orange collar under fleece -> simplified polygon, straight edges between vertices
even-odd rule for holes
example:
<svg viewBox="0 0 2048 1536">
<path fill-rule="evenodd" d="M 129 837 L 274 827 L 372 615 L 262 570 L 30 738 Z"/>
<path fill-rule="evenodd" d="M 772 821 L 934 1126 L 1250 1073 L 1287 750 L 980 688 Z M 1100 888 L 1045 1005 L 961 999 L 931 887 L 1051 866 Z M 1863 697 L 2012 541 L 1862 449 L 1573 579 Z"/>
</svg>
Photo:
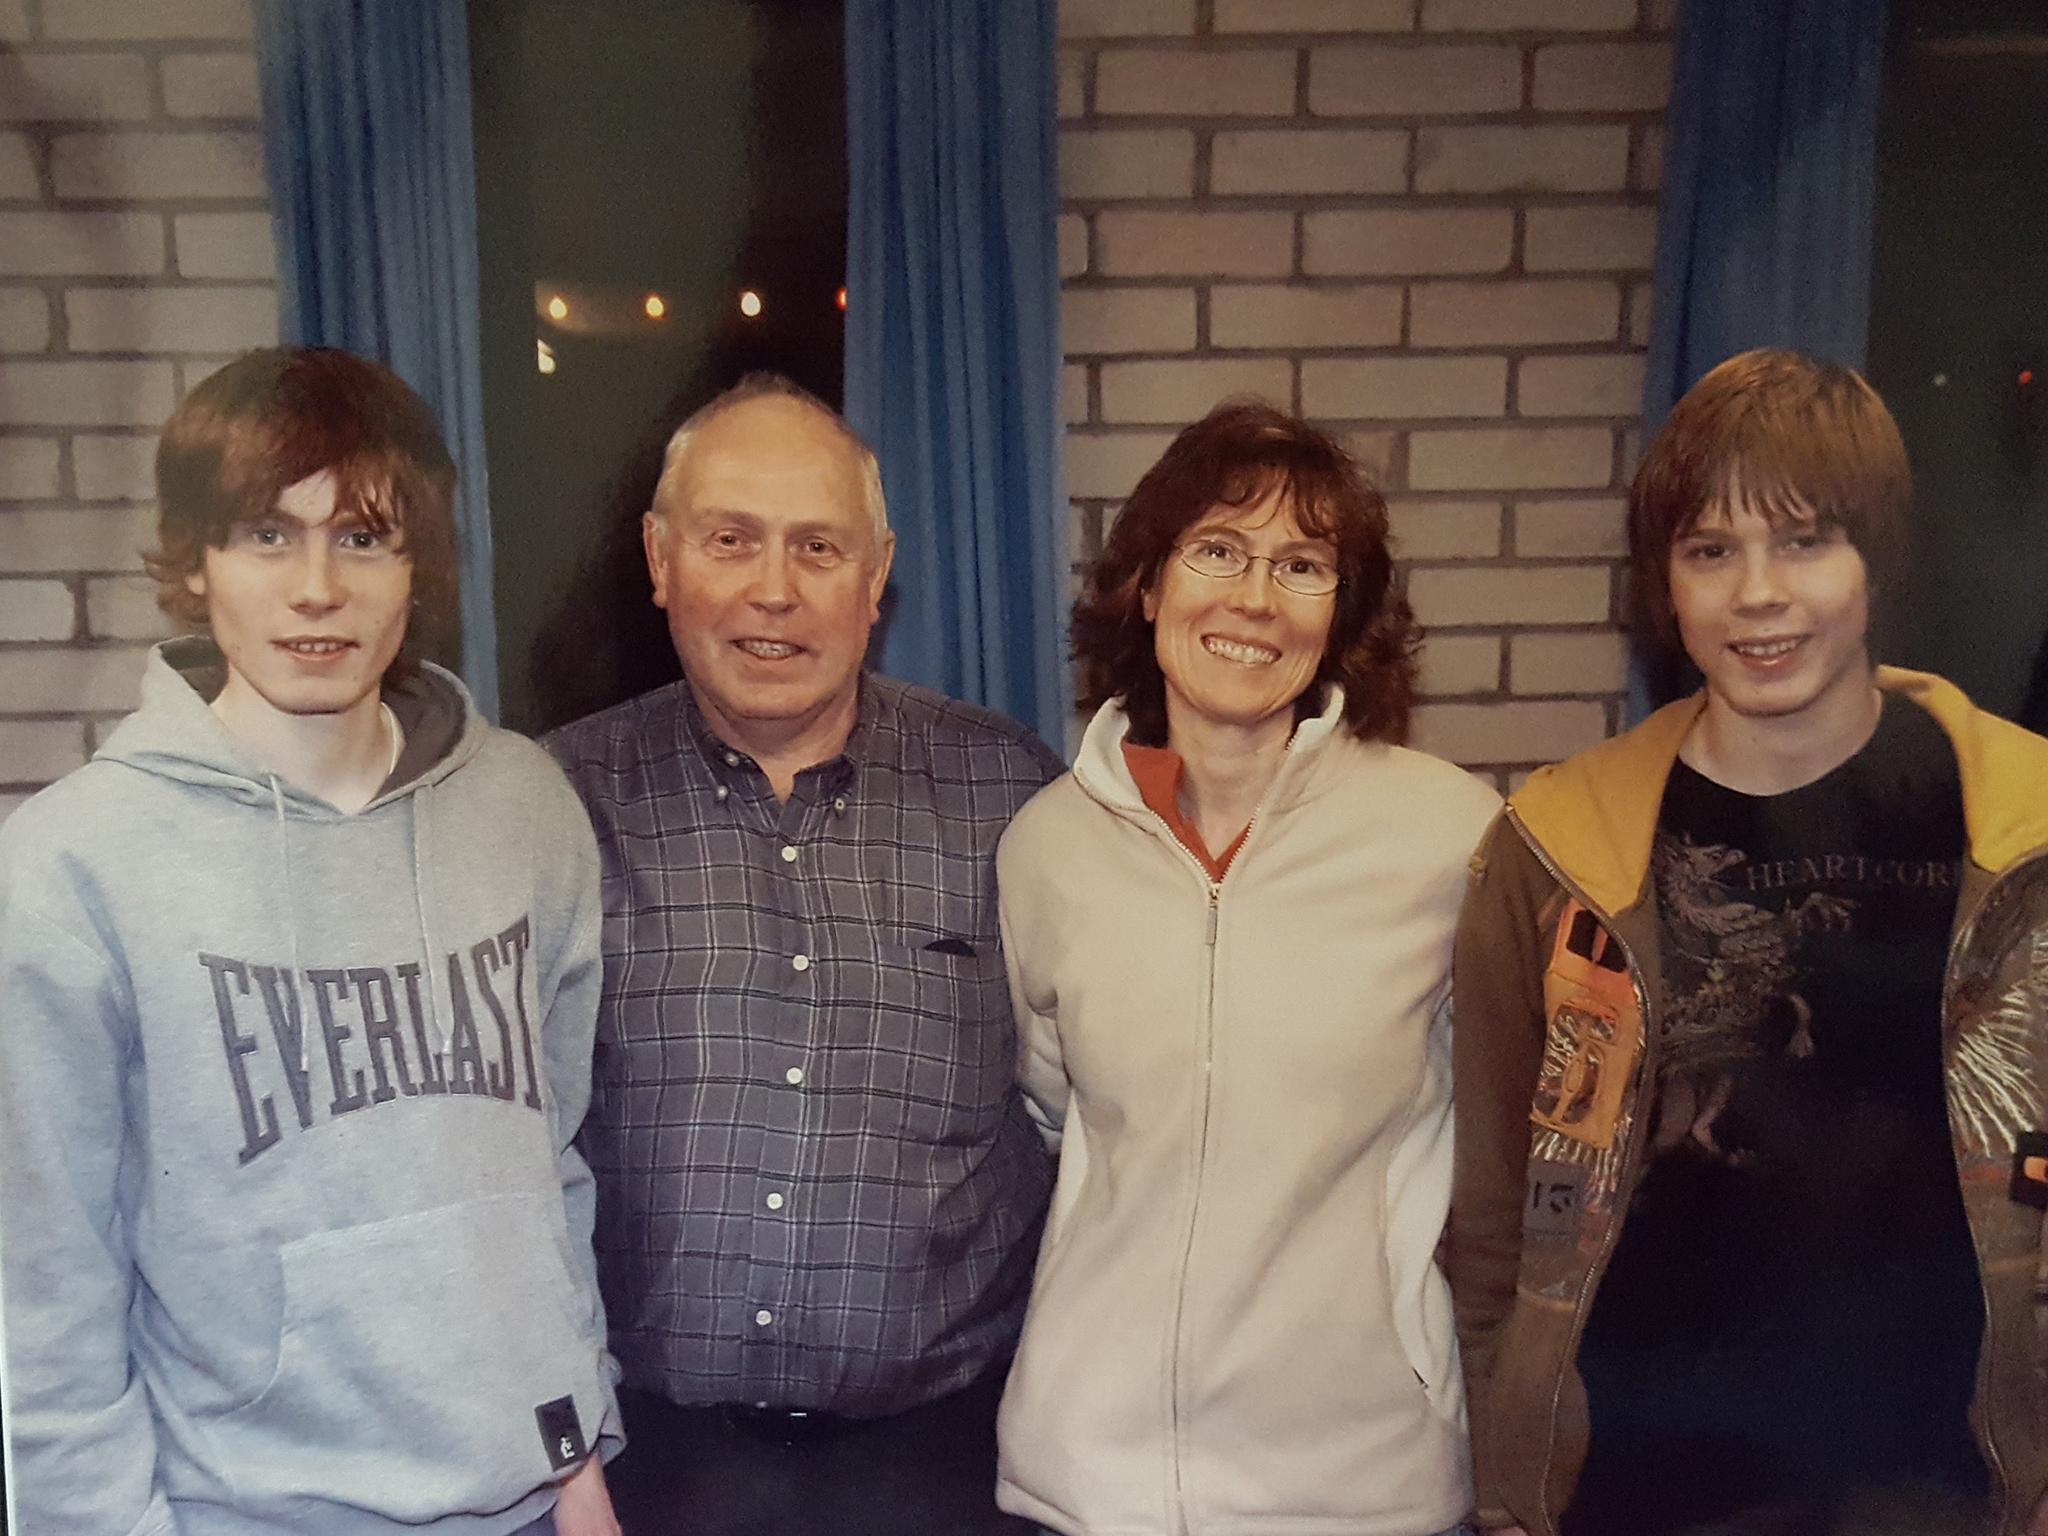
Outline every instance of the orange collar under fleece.
<svg viewBox="0 0 2048 1536">
<path fill-rule="evenodd" d="M 1124 760 L 1146 806 L 1164 821 L 1177 840 L 1201 863 L 1212 882 L 1220 882 L 1249 831 L 1249 823 L 1218 856 L 1210 854 L 1197 827 L 1181 811 L 1177 795 L 1184 772 L 1184 760 L 1172 748 L 1135 745 L 1127 739 L 1121 744 Z"/>
<path fill-rule="evenodd" d="M 1595 905 L 1611 915 L 1630 908 L 1643 896 L 1665 783 L 1681 744 L 1704 707 L 1704 692 L 1665 706 L 1628 732 L 1554 766 L 1539 769 L 1510 800 L 1512 811 L 1533 838 Z M 1880 690 L 1905 696 L 1932 715 L 1948 735 L 1958 763 L 1971 861 L 1993 874 L 2048 842 L 2048 741 L 1974 706 L 1961 689 L 1931 674 L 1879 666 L 1875 680 Z"/>
</svg>

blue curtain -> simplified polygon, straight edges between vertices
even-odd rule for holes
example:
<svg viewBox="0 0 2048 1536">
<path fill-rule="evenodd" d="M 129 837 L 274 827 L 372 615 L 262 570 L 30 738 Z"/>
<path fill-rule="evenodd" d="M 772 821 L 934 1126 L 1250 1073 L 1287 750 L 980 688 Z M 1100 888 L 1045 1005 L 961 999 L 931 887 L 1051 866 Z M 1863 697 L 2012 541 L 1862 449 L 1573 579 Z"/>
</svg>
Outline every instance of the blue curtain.
<svg viewBox="0 0 2048 1536">
<path fill-rule="evenodd" d="M 897 544 L 892 601 L 881 659 L 884 670 L 1023 719 L 1058 748 L 1071 714 L 1061 612 L 1065 518 L 1060 468 L 1054 0 L 847 0 L 845 16 L 849 166 L 848 303 L 845 368 L 845 414 L 878 453 Z"/>
<path fill-rule="evenodd" d="M 460 475 L 456 513 L 461 584 L 460 628 L 464 677 L 487 715 L 496 718 L 498 699 L 492 557 L 483 430 L 478 307 L 477 236 L 467 24 L 463 0 L 258 0 L 255 6 L 268 174 L 280 272 L 282 334 L 287 342 L 341 347 L 388 363 L 434 408 Z"/>
<path fill-rule="evenodd" d="M 1673 86 L 1655 268 L 1653 322 L 1644 393 L 1645 431 L 1653 432 L 1686 389 L 1718 362 L 1749 347 L 1782 345 L 1858 367 L 1865 361 L 1868 327 L 1877 129 L 1888 5 L 1885 0 L 1684 0 L 1677 20 Z"/>
<path fill-rule="evenodd" d="M 1653 317 L 1643 396 L 1645 442 L 1688 388 L 1716 364 L 1748 348 L 1780 345 L 1861 368 L 1867 348 L 1877 136 L 1888 0 L 1682 0 L 1678 17 L 1654 278 Z M 1632 665 L 1625 723 L 1632 723 L 1697 681 L 1682 657 L 1637 654 Z"/>
</svg>

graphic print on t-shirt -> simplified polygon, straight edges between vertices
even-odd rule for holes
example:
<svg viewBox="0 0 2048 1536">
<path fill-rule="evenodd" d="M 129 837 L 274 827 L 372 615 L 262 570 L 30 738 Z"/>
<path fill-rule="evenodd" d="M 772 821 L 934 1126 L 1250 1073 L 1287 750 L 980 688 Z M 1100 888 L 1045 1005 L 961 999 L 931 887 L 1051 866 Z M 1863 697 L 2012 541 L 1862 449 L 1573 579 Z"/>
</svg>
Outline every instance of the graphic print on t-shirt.
<svg viewBox="0 0 2048 1536">
<path fill-rule="evenodd" d="M 1666 1010 L 1661 1045 L 1658 1110 L 1652 1133 L 1652 1149 L 1660 1153 L 1688 1136 L 1707 1153 L 1739 1162 L 1746 1153 L 1716 1141 L 1715 1124 L 1726 1107 L 1741 1063 L 1784 1057 L 1803 1060 L 1814 1055 L 1813 1008 L 1801 991 L 1799 963 L 1806 935 L 1812 930 L 1848 931 L 1856 902 L 1818 889 L 1776 911 L 1742 899 L 1736 892 L 1754 885 L 1757 874 L 1745 852 L 1719 843 L 1696 844 L 1684 834 L 1658 833 L 1652 865 L 1665 923 Z M 1953 865 L 1927 865 L 1924 878 L 1953 881 Z M 1800 861 L 1822 867 L 1847 865 L 1849 860 L 1834 856 Z"/>
</svg>

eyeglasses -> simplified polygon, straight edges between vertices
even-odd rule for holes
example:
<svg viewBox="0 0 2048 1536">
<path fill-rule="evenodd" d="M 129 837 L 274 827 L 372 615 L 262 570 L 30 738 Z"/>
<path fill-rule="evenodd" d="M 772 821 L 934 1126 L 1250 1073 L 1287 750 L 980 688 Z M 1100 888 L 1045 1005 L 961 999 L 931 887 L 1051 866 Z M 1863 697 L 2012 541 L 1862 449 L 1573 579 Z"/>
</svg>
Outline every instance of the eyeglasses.
<svg viewBox="0 0 2048 1536">
<path fill-rule="evenodd" d="M 1323 596 L 1334 592 L 1342 582 L 1335 564 L 1313 555 L 1299 553 L 1278 557 L 1252 555 L 1224 539 L 1201 537 L 1176 545 L 1175 550 L 1185 568 L 1203 576 L 1219 580 L 1233 579 L 1246 571 L 1254 560 L 1268 563 L 1274 581 L 1285 589 L 1302 596 Z"/>
</svg>

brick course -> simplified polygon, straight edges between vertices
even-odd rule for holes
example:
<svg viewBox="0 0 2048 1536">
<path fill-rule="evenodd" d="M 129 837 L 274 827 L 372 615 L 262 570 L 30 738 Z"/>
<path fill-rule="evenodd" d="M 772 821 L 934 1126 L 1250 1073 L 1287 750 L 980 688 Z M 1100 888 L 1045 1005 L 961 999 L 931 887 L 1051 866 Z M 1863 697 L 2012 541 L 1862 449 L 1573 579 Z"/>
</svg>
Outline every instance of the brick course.
<svg viewBox="0 0 2048 1536">
<path fill-rule="evenodd" d="M 1530 766 L 1594 741 L 1618 724 L 1623 648 L 1615 626 L 1626 476 L 1635 448 L 1669 69 L 1670 0 L 1061 0 L 1061 114 L 1066 167 L 1060 255 L 1065 279 L 1067 471 L 1078 557 L 1086 559 L 1130 486 L 1184 424 L 1227 394 L 1253 389 L 1328 425 L 1380 480 L 1412 597 L 1427 626 L 1417 740 L 1510 785 Z"/>
<path fill-rule="evenodd" d="M 250 0 L 0 0 L 0 284 L 0 647 L 0 817 L 43 783 L 75 766 L 136 699 L 145 642 L 169 632 L 139 558 L 154 542 L 154 434 L 179 397 L 231 355 L 277 338 L 276 272 L 262 162 Z"/>
</svg>

